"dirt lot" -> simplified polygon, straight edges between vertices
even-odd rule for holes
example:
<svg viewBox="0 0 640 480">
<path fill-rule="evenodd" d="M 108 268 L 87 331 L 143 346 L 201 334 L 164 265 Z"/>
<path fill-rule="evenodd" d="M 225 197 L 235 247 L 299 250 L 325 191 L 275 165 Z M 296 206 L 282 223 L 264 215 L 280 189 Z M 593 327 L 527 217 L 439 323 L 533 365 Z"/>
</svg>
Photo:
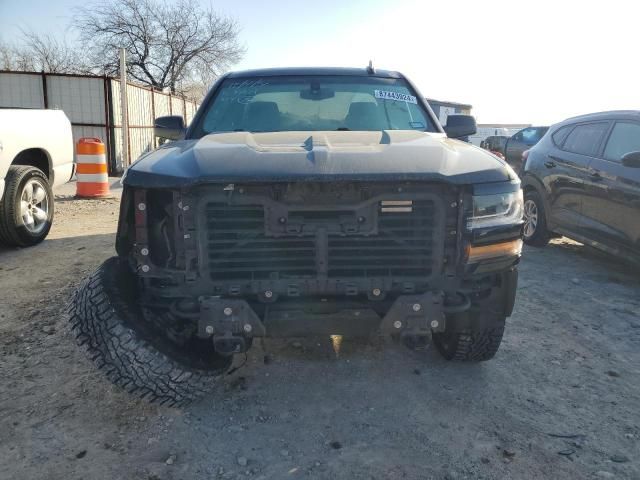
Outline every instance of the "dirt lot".
<svg viewBox="0 0 640 480">
<path fill-rule="evenodd" d="M 33 249 L 0 249 L 0 477 L 10 479 L 141 479 L 288 478 L 409 479 L 640 478 L 640 274 L 574 243 L 560 239 L 544 250 L 525 249 L 517 304 L 497 359 L 480 365 L 446 363 L 432 350 L 416 353 L 387 340 L 345 341 L 338 359 L 327 339 L 264 343 L 273 360 L 265 365 L 262 347 L 253 348 L 246 365 L 220 382 L 217 393 L 186 409 L 160 408 L 135 400 L 109 384 L 74 343 L 65 320 L 64 307 L 74 287 L 105 258 L 112 255 L 117 216 L 117 200 L 80 201 L 59 197 L 55 225 L 48 240 Z"/>
</svg>

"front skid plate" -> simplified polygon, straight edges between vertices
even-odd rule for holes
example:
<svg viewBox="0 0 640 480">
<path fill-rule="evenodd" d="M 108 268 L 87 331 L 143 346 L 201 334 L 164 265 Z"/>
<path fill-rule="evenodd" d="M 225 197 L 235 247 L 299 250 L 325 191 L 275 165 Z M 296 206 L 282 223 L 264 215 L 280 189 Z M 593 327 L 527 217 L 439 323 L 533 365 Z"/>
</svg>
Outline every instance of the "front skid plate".
<svg viewBox="0 0 640 480">
<path fill-rule="evenodd" d="M 204 297 L 200 299 L 201 311 L 198 324 L 198 335 L 203 338 L 209 338 L 213 336 L 234 336 L 257 337 L 265 336 L 278 337 L 291 337 L 329 334 L 350 335 L 364 335 L 379 331 L 384 334 L 397 334 L 428 335 L 432 332 L 443 332 L 445 328 L 445 318 L 443 310 L 443 294 L 439 292 L 428 292 L 421 295 L 407 295 L 398 297 L 385 316 L 381 318 L 373 309 L 343 308 L 330 313 L 312 313 L 300 308 L 288 310 L 268 308 L 262 321 L 246 301 L 238 299 L 225 299 L 218 297 Z"/>
</svg>

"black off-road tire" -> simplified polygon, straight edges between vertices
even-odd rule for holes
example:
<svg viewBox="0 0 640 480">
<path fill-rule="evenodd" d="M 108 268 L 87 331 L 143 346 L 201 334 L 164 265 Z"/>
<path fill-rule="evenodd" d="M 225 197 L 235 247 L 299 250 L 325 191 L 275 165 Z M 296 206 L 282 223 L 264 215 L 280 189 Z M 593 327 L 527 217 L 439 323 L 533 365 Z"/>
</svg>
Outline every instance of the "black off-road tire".
<svg viewBox="0 0 640 480">
<path fill-rule="evenodd" d="M 114 256 L 101 265 L 96 272 L 86 279 L 75 293 L 69 308 L 70 322 L 78 344 L 86 348 L 90 357 L 112 382 L 129 392 L 149 401 L 171 406 L 184 406 L 206 394 L 216 386 L 216 378 L 225 373 L 231 366 L 232 358 L 219 356 L 215 353 L 211 344 L 201 345 L 192 345 L 188 348 L 181 348 L 169 340 L 157 327 L 144 318 L 136 304 L 136 287 L 135 280 L 124 260 Z"/>
<path fill-rule="evenodd" d="M 524 201 L 525 209 L 527 206 L 527 202 L 534 202 L 537 213 L 537 224 L 533 234 L 529 236 L 524 235 L 524 242 L 529 245 L 537 247 L 543 247 L 548 244 L 553 235 L 547 228 L 546 213 L 543 200 L 539 193 L 535 190 L 528 190 L 524 195 Z"/>
<path fill-rule="evenodd" d="M 511 315 L 514 305 L 517 288 L 518 274 L 517 268 L 515 267 L 502 273 L 496 280 L 491 290 L 475 293 L 469 300 L 471 304 L 468 309 L 454 313 L 446 314 L 445 333 L 433 333 L 433 341 L 437 349 L 445 359 L 459 361 L 478 362 L 492 359 L 498 351 L 503 337 L 507 317 Z"/>
<path fill-rule="evenodd" d="M 459 331 L 447 331 L 433 335 L 433 340 L 436 347 L 443 357 L 448 360 L 476 362 L 484 361 L 492 359 L 498 351 L 503 335 L 505 326 L 503 320 L 502 324 L 498 324 L 490 328 L 474 329 L 467 329 Z"/>
<path fill-rule="evenodd" d="M 43 241 L 49 233 L 53 221 L 54 211 L 54 199 L 52 190 L 47 177 L 42 171 L 35 167 L 18 165 L 10 167 L 6 176 L 4 193 L 0 201 L 0 243 L 10 246 L 18 246 L 23 247 L 35 245 Z M 26 227 L 21 215 L 21 199 L 25 185 L 31 180 L 37 182 L 47 194 L 45 198 L 47 218 L 36 232 L 32 232 Z"/>
</svg>

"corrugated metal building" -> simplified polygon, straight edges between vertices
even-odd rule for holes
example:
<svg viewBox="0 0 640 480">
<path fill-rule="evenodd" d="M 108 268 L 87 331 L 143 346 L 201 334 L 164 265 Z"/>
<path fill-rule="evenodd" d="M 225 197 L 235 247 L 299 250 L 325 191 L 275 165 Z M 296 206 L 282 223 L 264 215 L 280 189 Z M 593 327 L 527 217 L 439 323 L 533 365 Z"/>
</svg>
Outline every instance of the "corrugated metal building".
<svg viewBox="0 0 640 480">
<path fill-rule="evenodd" d="M 120 101 L 120 81 L 109 77 L 82 75 L 54 74 L 49 73 L 0 71 L 0 108 L 18 108 L 59 109 L 64 111 L 72 124 L 74 142 L 83 137 L 96 137 L 101 139 L 106 145 L 110 174 L 121 173 L 126 166 L 123 165 L 123 142 Z M 129 141 L 127 147 L 130 161 L 133 161 L 143 153 L 155 147 L 156 143 L 153 133 L 153 118 L 164 115 L 182 115 L 187 125 L 191 121 L 197 108 L 196 104 L 182 97 L 163 93 L 128 82 L 127 92 L 129 136 Z"/>
<path fill-rule="evenodd" d="M 457 103 L 457 102 L 444 101 L 427 98 L 425 98 L 438 118 L 441 124 L 445 126 L 448 115 L 453 114 L 462 114 L 469 115 L 471 114 L 472 106 L 468 104 Z"/>
</svg>

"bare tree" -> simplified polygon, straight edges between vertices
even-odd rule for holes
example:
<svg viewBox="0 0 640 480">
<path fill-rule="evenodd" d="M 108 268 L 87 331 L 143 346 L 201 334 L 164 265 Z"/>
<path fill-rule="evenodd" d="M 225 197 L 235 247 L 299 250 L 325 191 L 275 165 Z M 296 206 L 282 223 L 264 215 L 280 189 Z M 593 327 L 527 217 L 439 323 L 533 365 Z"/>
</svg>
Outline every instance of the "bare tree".
<svg viewBox="0 0 640 480">
<path fill-rule="evenodd" d="M 65 39 L 59 39 L 49 35 L 23 30 L 20 45 L 0 44 L 0 68 L 9 70 L 30 71 L 41 71 L 55 73 L 86 73 L 87 68 L 82 61 L 77 49 L 70 45 Z"/>
<path fill-rule="evenodd" d="M 6 43 L 0 41 L 0 70 L 16 70 L 16 60 L 14 48 L 10 45 Z"/>
<path fill-rule="evenodd" d="M 81 56 L 77 48 L 72 46 L 64 39 L 60 40 L 48 34 L 41 34 L 31 31 L 23 31 L 23 46 L 20 50 L 20 57 L 22 62 L 32 70 L 42 71 L 54 73 L 83 73 L 87 71 L 87 67 L 81 59 Z"/>
<path fill-rule="evenodd" d="M 195 68 L 195 73 L 180 83 L 180 92 L 187 98 L 197 103 L 201 102 L 219 75 L 219 72 L 213 72 L 206 68 L 206 65 L 197 64 Z"/>
<path fill-rule="evenodd" d="M 105 68 L 108 74 L 118 74 L 118 49 L 124 47 L 127 51 L 127 71 L 132 78 L 158 89 L 168 88 L 174 93 L 182 83 L 191 85 L 205 79 L 214 77 L 240 59 L 244 51 L 238 40 L 238 26 L 234 20 L 216 14 L 211 7 L 203 9 L 196 0 L 181 0 L 174 4 L 169 4 L 159 0 L 110 0 L 94 3 L 79 9 L 73 23 L 80 34 L 81 41 L 88 49 L 92 66 Z"/>
</svg>

